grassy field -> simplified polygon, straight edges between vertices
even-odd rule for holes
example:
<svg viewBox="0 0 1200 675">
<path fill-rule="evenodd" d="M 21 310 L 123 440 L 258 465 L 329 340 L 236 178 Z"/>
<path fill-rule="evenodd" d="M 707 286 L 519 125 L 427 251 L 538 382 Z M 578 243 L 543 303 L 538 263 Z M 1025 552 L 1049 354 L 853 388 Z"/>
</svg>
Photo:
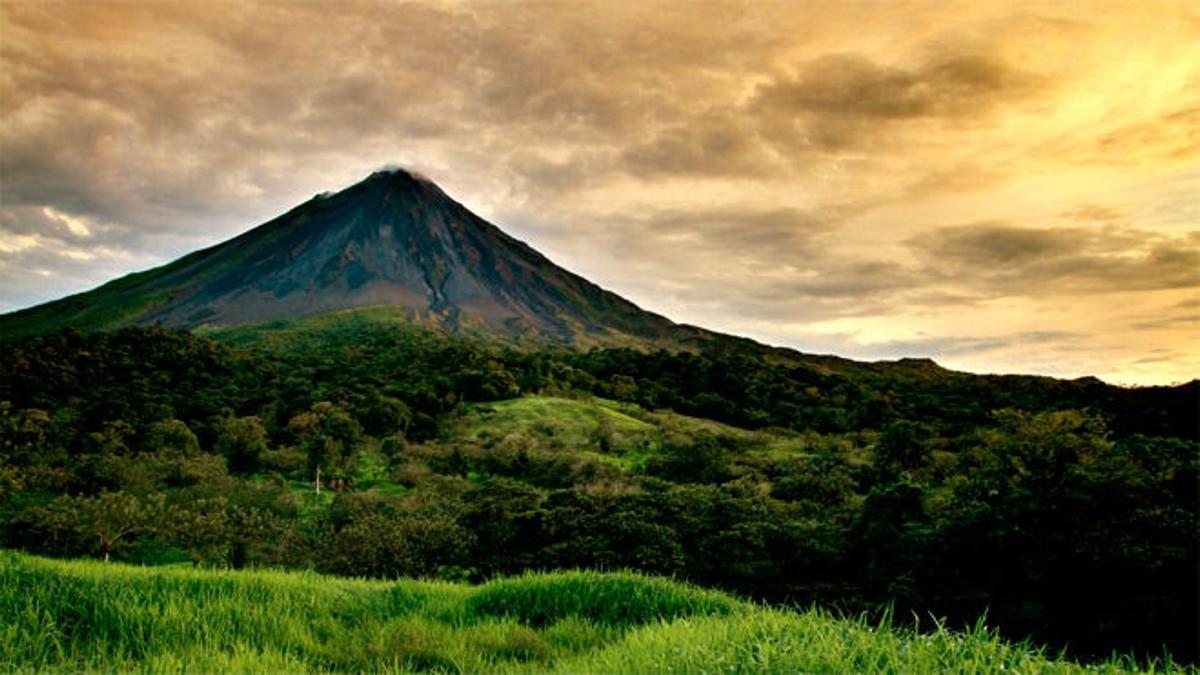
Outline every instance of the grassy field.
<svg viewBox="0 0 1200 675">
<path fill-rule="evenodd" d="M 487 441 L 501 439 L 510 434 L 517 433 L 527 434 L 549 449 L 576 449 L 596 446 L 596 430 L 603 424 L 615 438 L 613 445 L 614 450 L 632 449 L 651 440 L 655 427 L 647 422 L 634 418 L 618 409 L 616 404 L 599 399 L 581 400 L 554 397 L 534 396 L 487 403 L 471 404 L 449 431 L 456 440 Z"/>
<path fill-rule="evenodd" d="M 507 439 L 520 439 L 520 444 L 548 451 L 586 452 L 609 459 L 626 470 L 642 466 L 659 448 L 663 440 L 673 435 L 728 437 L 737 441 L 751 453 L 764 453 L 776 457 L 809 455 L 809 443 L 797 434 L 746 430 L 705 419 L 664 411 L 651 412 L 631 403 L 621 403 L 600 398 L 577 399 L 547 396 L 529 396 L 496 402 L 467 404 L 463 413 L 447 424 L 447 440 L 478 443 L 488 448 Z M 606 437 L 606 447 L 601 447 L 600 436 Z"/>
<path fill-rule="evenodd" d="M 600 399 L 580 400 L 556 397 L 535 396 L 465 406 L 465 411 L 448 426 L 447 436 L 453 441 L 478 443 L 486 447 L 512 442 L 544 451 L 588 454 L 629 471 L 644 463 L 658 446 L 659 430 L 655 425 L 630 416 L 614 403 Z M 607 440 L 607 447 L 600 447 L 600 429 Z"/>
<path fill-rule="evenodd" d="M 284 671 L 657 673 L 934 672 L 1125 672 L 1133 664 L 1118 660 L 1085 668 L 1000 639 L 982 627 L 964 634 L 940 629 L 917 635 L 859 621 L 838 619 L 816 610 L 799 613 L 768 609 L 672 581 L 624 573 L 569 572 L 504 579 L 477 586 L 410 580 L 387 582 L 325 577 L 309 573 L 135 567 L 91 561 L 56 561 L 0 550 L 0 670 L 274 672 Z"/>
</svg>

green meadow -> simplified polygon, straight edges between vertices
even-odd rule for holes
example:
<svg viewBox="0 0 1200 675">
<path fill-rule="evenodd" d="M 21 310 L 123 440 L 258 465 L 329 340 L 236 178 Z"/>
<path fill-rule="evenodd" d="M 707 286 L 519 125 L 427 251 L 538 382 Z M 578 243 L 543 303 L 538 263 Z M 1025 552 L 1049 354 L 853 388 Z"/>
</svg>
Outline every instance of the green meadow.
<svg viewBox="0 0 1200 675">
<path fill-rule="evenodd" d="M 229 571 L 186 567 L 142 567 L 86 560 L 56 560 L 0 551 L 0 669 L 8 671 L 280 672 L 339 671 L 480 673 L 579 673 L 1014 672 L 1129 672 L 1140 665 L 1118 658 L 1085 667 L 1022 644 L 1005 642 L 982 625 L 963 633 L 936 626 L 920 632 L 834 616 L 821 610 L 793 611 L 771 609 L 671 580 L 632 573 L 561 572 L 504 578 L 477 585 L 421 580 L 373 581 L 324 576 L 309 572 Z M 1173 672 L 1176 666 L 1151 663 L 1139 666 L 1146 671 Z"/>
</svg>

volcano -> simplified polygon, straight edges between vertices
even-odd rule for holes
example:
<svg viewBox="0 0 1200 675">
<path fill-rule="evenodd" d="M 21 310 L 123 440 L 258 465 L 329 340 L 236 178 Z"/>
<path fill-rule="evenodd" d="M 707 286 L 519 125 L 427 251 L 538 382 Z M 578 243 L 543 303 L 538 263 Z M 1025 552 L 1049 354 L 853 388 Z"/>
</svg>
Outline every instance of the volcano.
<svg viewBox="0 0 1200 675">
<path fill-rule="evenodd" d="M 127 276 L 93 290 L 0 317 L 0 334 L 10 337 L 74 326 L 83 330 L 107 329 L 127 325 L 155 325 L 182 329 L 244 325 L 367 307 L 392 307 L 417 320 L 433 321 L 454 331 L 474 327 L 511 336 L 536 336 L 562 342 L 612 343 L 627 338 L 655 340 L 684 329 L 558 266 L 532 248 L 511 237 L 455 201 L 428 179 L 401 169 L 376 172 L 340 193 L 319 195 L 284 214 L 233 239 L 152 270 Z"/>
</svg>

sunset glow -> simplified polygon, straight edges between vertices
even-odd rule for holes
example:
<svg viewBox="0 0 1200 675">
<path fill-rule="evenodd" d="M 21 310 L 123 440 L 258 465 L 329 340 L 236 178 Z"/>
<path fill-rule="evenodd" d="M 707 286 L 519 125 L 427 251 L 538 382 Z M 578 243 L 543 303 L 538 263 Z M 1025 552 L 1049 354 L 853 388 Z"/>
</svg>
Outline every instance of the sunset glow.
<svg viewBox="0 0 1200 675">
<path fill-rule="evenodd" d="M 808 351 L 875 360 L 924 355 L 959 370 L 1099 377 L 1118 384 L 1166 384 L 1200 375 L 1200 5 L 1194 2 L 364 3 L 54 3 L 0 1 L 0 312 L 68 295 L 232 237 L 323 191 L 342 188 L 387 163 L 415 167 L 473 210 L 578 274 L 672 319 Z"/>
</svg>

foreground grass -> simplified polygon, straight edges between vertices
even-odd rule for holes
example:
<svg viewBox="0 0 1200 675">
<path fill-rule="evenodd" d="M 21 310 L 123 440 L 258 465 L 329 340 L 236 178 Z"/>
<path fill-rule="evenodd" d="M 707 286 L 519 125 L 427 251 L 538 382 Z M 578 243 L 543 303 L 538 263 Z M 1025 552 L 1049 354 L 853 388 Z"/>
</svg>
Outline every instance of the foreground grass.
<svg viewBox="0 0 1200 675">
<path fill-rule="evenodd" d="M 88 561 L 56 561 L 0 550 L 0 670 L 69 670 L 272 672 L 282 671 L 662 673 L 929 672 L 1079 672 L 1086 669 L 1004 641 L 982 628 L 963 635 L 942 630 L 918 636 L 858 621 L 838 620 L 818 610 L 799 613 L 768 609 L 668 580 L 625 573 L 574 572 L 524 576 L 473 586 L 431 581 L 365 581 L 291 572 L 194 570 L 186 568 L 145 568 Z M 1134 664 L 1115 660 L 1086 670 L 1122 673 Z"/>
</svg>

